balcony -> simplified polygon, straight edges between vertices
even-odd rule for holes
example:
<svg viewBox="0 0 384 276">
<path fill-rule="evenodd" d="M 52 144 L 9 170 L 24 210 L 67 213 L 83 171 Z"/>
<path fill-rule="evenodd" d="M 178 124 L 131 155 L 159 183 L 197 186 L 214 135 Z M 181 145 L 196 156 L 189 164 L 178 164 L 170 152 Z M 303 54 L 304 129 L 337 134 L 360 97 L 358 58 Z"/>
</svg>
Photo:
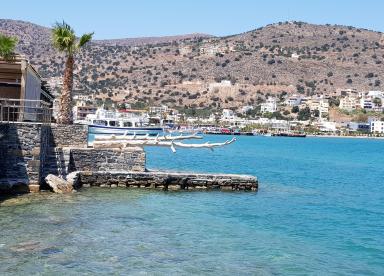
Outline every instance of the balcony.
<svg viewBox="0 0 384 276">
<path fill-rule="evenodd" d="M 52 116 L 52 110 L 49 103 L 41 100 L 32 100 L 12 99 L 0 98 L 0 122 L 29 122 L 50 123 Z"/>
</svg>

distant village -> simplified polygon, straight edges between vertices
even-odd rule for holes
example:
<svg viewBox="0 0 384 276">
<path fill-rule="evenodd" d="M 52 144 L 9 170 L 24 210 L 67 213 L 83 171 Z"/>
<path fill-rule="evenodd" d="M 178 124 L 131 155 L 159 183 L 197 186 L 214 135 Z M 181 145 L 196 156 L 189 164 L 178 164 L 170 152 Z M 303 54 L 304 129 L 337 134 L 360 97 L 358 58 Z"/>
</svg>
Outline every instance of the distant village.
<svg viewBox="0 0 384 276">
<path fill-rule="evenodd" d="M 154 123 L 166 124 L 172 126 L 183 126 L 212 128 L 216 127 L 227 128 L 231 130 L 254 130 L 260 132 L 277 132 L 294 130 L 309 133 L 354 134 L 384 134 L 384 91 L 359 91 L 355 89 L 337 89 L 334 93 L 327 95 L 320 95 L 306 96 L 299 93 L 283 97 L 267 97 L 265 101 L 257 105 L 248 105 L 235 109 L 223 109 L 219 111 L 211 111 L 203 115 L 198 112 L 187 112 L 164 105 L 143 107 L 141 109 L 133 108 L 133 105 L 125 102 L 111 104 L 110 109 L 126 113 L 134 113 L 138 115 L 146 115 L 152 118 Z M 87 115 L 96 113 L 97 109 L 101 107 L 99 102 L 92 96 L 75 95 L 73 113 L 75 122 L 85 120 Z M 329 119 L 329 114 L 332 107 L 336 108 L 341 112 L 347 114 L 362 114 L 366 116 L 357 116 L 357 120 L 349 121 L 338 120 L 333 121 Z M 211 84 L 209 89 L 214 89 L 217 85 L 230 86 L 230 80 L 222 80 L 221 83 Z"/>
<path fill-rule="evenodd" d="M 254 105 L 246 105 L 239 108 L 208 110 L 202 114 L 203 108 L 182 109 L 172 108 L 166 105 L 156 106 L 146 106 L 142 104 L 128 103 L 127 101 L 115 102 L 97 99 L 94 95 L 86 95 L 75 92 L 73 98 L 73 110 L 74 122 L 80 123 L 85 121 L 88 115 L 95 114 L 97 110 L 102 108 L 122 113 L 149 117 L 152 125 L 161 125 L 173 128 L 185 128 L 224 129 L 229 132 L 240 131 L 246 131 L 256 133 L 268 133 L 294 131 L 310 134 L 355 135 L 384 135 L 384 91 L 359 91 L 355 89 L 336 89 L 332 94 L 307 96 L 300 93 L 274 96 L 270 95 L 264 101 Z M 52 118 L 53 122 L 57 117 L 59 100 L 54 98 L 50 92 L 51 83 L 43 81 L 38 73 L 26 59 L 22 58 L 20 60 L 8 65 L 3 62 L 2 68 L 2 93 L 0 101 L 2 120 L 7 120 L 6 115 L 13 108 L 7 99 L 19 99 L 25 101 L 43 100 L 51 104 Z M 230 80 L 222 80 L 218 82 L 209 84 L 208 89 L 233 89 Z M 342 117 L 336 120 L 330 118 L 330 111 L 336 109 L 342 114 L 353 115 L 354 120 L 346 120 Z M 34 78 L 33 83 L 22 81 L 27 75 Z M 54 85 L 60 85 L 56 79 Z M 46 107 L 38 107 L 46 111 Z M 17 76 L 16 81 L 13 76 Z"/>
</svg>

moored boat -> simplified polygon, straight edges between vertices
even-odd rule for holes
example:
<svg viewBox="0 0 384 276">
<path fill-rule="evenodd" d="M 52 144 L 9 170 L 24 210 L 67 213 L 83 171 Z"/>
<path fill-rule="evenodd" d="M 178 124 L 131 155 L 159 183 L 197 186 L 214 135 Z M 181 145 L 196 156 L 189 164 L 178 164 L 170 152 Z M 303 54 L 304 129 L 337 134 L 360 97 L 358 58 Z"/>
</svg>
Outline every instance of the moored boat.
<svg viewBox="0 0 384 276">
<path fill-rule="evenodd" d="M 134 135 L 132 134 L 141 135 L 149 135 L 153 136 L 163 132 L 163 127 L 159 126 L 149 126 L 149 118 L 145 116 L 139 116 L 132 114 L 125 114 L 117 112 L 113 112 L 102 109 L 98 109 L 96 114 L 90 114 L 86 116 L 85 122 L 89 127 L 89 133 L 94 134 L 117 134 Z"/>
<path fill-rule="evenodd" d="M 288 133 L 284 132 L 282 133 L 275 133 L 271 134 L 272 136 L 287 137 L 292 137 L 305 138 L 306 136 L 306 134 L 296 133 Z"/>
</svg>

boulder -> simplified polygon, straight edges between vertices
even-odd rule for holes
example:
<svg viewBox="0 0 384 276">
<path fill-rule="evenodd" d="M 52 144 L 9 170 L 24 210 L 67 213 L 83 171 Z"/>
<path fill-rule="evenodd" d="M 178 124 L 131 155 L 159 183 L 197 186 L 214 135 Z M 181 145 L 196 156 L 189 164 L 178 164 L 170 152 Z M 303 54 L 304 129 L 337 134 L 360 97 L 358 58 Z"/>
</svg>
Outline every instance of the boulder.
<svg viewBox="0 0 384 276">
<path fill-rule="evenodd" d="M 78 184 L 79 177 L 79 173 L 80 172 L 77 171 L 69 173 L 66 177 L 66 179 L 72 186 L 76 188 L 77 183 Z"/>
<path fill-rule="evenodd" d="M 54 175 L 53 174 L 49 174 L 45 179 L 48 185 L 52 188 L 55 193 L 61 193 L 59 194 L 65 193 L 69 193 L 73 192 L 73 184 L 64 179 Z"/>
</svg>

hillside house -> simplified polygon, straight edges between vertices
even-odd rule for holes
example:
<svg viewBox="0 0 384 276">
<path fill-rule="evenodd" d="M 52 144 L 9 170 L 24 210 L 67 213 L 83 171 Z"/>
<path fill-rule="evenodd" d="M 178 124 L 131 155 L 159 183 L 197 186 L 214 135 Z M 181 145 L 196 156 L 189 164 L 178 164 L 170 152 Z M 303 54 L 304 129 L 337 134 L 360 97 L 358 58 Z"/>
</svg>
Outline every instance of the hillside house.
<svg viewBox="0 0 384 276">
<path fill-rule="evenodd" d="M 254 107 L 249 105 L 247 105 L 242 107 L 241 106 L 240 113 L 241 113 L 245 115 L 248 112 L 254 109 Z"/>
<path fill-rule="evenodd" d="M 73 106 L 72 111 L 73 115 L 73 119 L 75 122 L 78 121 L 82 121 L 86 119 L 87 115 L 96 114 L 97 108 L 97 107 L 92 105 L 88 105 L 85 101 L 77 101 L 75 105 Z"/>
<path fill-rule="evenodd" d="M 317 110 L 321 113 L 328 113 L 329 111 L 329 100 L 321 97 L 319 98 L 312 98 L 309 102 L 308 100 L 307 104 L 311 111 Z"/>
<path fill-rule="evenodd" d="M 358 105 L 359 107 L 359 102 L 357 97 L 349 96 L 348 97 L 342 98 L 340 100 L 339 108 L 344 110 L 349 111 L 355 110 Z"/>
<path fill-rule="evenodd" d="M 269 97 L 266 101 L 266 102 L 261 104 L 261 113 L 263 113 L 267 112 L 272 113 L 277 111 L 277 100 L 275 98 Z"/>
<path fill-rule="evenodd" d="M 382 91 L 368 91 L 367 95 L 368 97 L 377 98 L 384 99 L 384 92 Z"/>
<path fill-rule="evenodd" d="M 383 134 L 384 132 L 384 121 L 380 121 L 380 120 L 375 119 L 373 120 L 369 120 L 370 125 L 370 129 L 372 133 L 379 133 Z"/>
<path fill-rule="evenodd" d="M 299 106 L 301 103 L 302 97 L 298 95 L 295 94 L 286 99 L 285 103 L 289 106 Z"/>
<path fill-rule="evenodd" d="M 340 96 L 338 97 L 343 96 L 341 97 L 350 96 L 358 96 L 358 94 L 357 89 L 353 88 L 347 88 L 349 89 L 342 88 L 338 88 L 340 89 L 337 89 L 333 96 Z"/>
<path fill-rule="evenodd" d="M 361 108 L 371 110 L 373 109 L 375 105 L 374 104 L 371 97 L 362 97 L 360 100 L 360 104 Z"/>
<path fill-rule="evenodd" d="M 168 111 L 168 107 L 166 105 L 163 105 L 159 106 L 153 106 L 149 108 L 149 113 L 151 114 L 155 114 L 160 115 L 164 113 L 167 113 Z"/>
<path fill-rule="evenodd" d="M 223 109 L 222 112 L 221 121 L 228 121 L 233 120 L 235 119 L 235 115 L 233 111 L 229 109 Z"/>
</svg>

